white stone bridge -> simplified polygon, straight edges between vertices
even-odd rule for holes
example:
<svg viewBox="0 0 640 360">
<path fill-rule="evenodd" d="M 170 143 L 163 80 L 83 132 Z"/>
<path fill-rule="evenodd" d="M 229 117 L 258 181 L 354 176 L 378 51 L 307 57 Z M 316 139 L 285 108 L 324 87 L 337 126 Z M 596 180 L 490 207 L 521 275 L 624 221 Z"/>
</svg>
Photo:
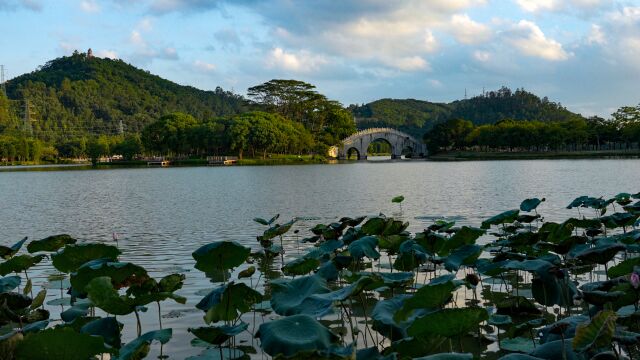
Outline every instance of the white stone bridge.
<svg viewBox="0 0 640 360">
<path fill-rule="evenodd" d="M 391 148 L 391 159 L 400 159 L 403 153 L 410 153 L 415 157 L 424 157 L 427 153 L 426 147 L 422 142 L 403 132 L 390 128 L 369 128 L 355 133 L 343 140 L 341 145 L 333 149 L 333 156 L 339 159 L 346 159 L 354 152 L 356 153 L 358 160 L 366 160 L 368 155 L 367 151 L 369 146 L 372 142 L 381 140 L 387 142 Z"/>
</svg>

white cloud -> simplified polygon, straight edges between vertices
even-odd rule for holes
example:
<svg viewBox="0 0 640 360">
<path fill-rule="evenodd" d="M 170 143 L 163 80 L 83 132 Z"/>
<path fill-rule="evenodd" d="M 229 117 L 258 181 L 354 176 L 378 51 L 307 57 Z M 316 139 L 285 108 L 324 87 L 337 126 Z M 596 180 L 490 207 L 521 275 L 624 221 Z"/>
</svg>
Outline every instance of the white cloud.
<svg viewBox="0 0 640 360">
<path fill-rule="evenodd" d="M 557 10 L 560 5 L 557 0 L 516 0 L 516 3 L 525 11 L 529 12 L 550 11 Z"/>
<path fill-rule="evenodd" d="M 306 73 L 316 71 L 323 65 L 327 64 L 328 62 L 324 57 L 313 54 L 307 51 L 290 52 L 278 47 L 272 49 L 266 60 L 266 64 L 268 68 L 276 68 L 287 71 L 301 73 Z"/>
<path fill-rule="evenodd" d="M 196 60 L 193 64 L 194 68 L 199 71 L 207 73 L 212 72 L 216 70 L 216 66 L 213 64 L 205 62 L 200 60 Z"/>
<path fill-rule="evenodd" d="M 473 52 L 473 57 L 478 61 L 482 62 L 486 62 L 490 60 L 491 56 L 491 54 L 490 53 L 486 51 L 477 50 Z"/>
<path fill-rule="evenodd" d="M 506 40 L 523 54 L 529 56 L 538 57 L 546 60 L 555 61 L 568 60 L 569 54 L 565 51 L 560 43 L 553 39 L 547 38 L 540 28 L 532 21 L 522 20 L 511 27 L 505 34 L 507 38 Z"/>
<path fill-rule="evenodd" d="M 146 43 L 142 36 L 140 32 L 136 30 L 133 30 L 130 35 L 129 39 L 132 44 L 136 46 L 145 47 L 146 47 Z"/>
<path fill-rule="evenodd" d="M 490 39 L 491 35 L 491 29 L 485 25 L 472 20 L 467 14 L 454 14 L 451 19 L 451 26 L 450 31 L 456 40 L 464 44 L 475 44 L 484 42 Z"/>
<path fill-rule="evenodd" d="M 84 0 L 80 2 L 80 7 L 82 11 L 89 13 L 93 13 L 98 12 L 100 11 L 100 7 L 98 3 L 94 0 Z"/>
<path fill-rule="evenodd" d="M 612 0 L 515 0 L 522 10 L 533 13 L 565 11 L 565 12 L 570 11 L 573 9 L 584 12 L 589 12 L 612 3 Z"/>
<path fill-rule="evenodd" d="M 592 24 L 590 32 L 587 38 L 588 45 L 589 44 L 593 44 L 604 45 L 606 42 L 605 34 L 604 33 L 601 26 L 594 24 Z"/>
<path fill-rule="evenodd" d="M 178 59 L 178 54 L 175 48 L 171 47 L 167 47 L 162 50 L 162 56 L 159 56 L 165 59 L 176 60 Z"/>
<path fill-rule="evenodd" d="M 118 55 L 116 51 L 112 50 L 101 50 L 96 53 L 97 57 L 113 59 L 118 59 Z"/>
</svg>

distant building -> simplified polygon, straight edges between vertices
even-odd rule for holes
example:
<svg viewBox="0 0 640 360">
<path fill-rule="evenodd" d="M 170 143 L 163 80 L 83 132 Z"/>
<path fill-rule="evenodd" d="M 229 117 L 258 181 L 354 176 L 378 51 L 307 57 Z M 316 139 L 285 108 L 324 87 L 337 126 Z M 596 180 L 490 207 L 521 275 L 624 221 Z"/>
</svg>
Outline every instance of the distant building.
<svg viewBox="0 0 640 360">
<path fill-rule="evenodd" d="M 93 58 L 93 53 L 91 48 L 89 48 L 87 52 L 87 58 Z"/>
</svg>

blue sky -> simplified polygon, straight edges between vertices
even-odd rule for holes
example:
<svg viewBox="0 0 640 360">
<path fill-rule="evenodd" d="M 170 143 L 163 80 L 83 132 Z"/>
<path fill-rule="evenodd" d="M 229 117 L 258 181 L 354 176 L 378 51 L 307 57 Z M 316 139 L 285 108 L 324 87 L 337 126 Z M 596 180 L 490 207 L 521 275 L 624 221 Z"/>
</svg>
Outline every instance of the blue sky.
<svg viewBox="0 0 640 360">
<path fill-rule="evenodd" d="M 505 85 L 513 88 L 522 87 L 586 115 L 608 116 L 619 107 L 640 103 L 640 1 L 594 0 L 266 0 L 0 0 L 0 63 L 5 65 L 8 78 L 32 71 L 50 59 L 91 48 L 97 56 L 118 58 L 178 83 L 209 90 L 219 86 L 245 95 L 247 87 L 275 78 L 294 78 L 315 84 L 320 92 L 345 104 L 364 103 L 381 98 L 414 98 L 435 101 L 448 101 L 463 98 L 465 89 L 470 96 Z"/>
</svg>

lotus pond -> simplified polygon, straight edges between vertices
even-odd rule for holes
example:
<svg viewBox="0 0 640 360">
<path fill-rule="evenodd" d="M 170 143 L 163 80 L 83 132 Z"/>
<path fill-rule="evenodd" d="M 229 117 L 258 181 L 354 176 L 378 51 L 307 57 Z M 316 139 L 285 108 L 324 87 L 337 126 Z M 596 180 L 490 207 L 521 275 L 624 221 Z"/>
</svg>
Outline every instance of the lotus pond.
<svg viewBox="0 0 640 360">
<path fill-rule="evenodd" d="M 196 349 L 198 354 L 187 359 L 299 358 L 326 359 L 584 359 L 639 358 L 640 327 L 638 305 L 640 297 L 640 193 L 621 193 L 611 198 L 580 196 L 565 206 L 573 215 L 563 221 L 547 221 L 544 216 L 545 199 L 532 197 L 473 226 L 457 225 L 455 221 L 433 220 L 421 231 L 409 233 L 409 223 L 401 219 L 404 195 L 387 200 L 397 208 L 395 217 L 385 215 L 346 217 L 327 223 L 301 219 L 254 218 L 263 228 L 255 234 L 254 248 L 232 241 L 215 241 L 193 249 L 194 268 L 158 277 L 142 266 L 126 260 L 115 233 L 110 243 L 79 241 L 65 234 L 32 240 L 26 238 L 0 249 L 0 332 L 0 358 L 13 359 L 115 359 L 180 358 L 180 348 Z M 174 301 L 199 314 L 186 332 L 175 333 L 168 322 L 181 314 L 162 309 Z M 209 285 L 197 292 L 198 302 L 187 304 L 189 277 L 206 276 Z M 29 274 L 34 266 L 48 269 L 47 283 L 34 282 Z"/>
</svg>

